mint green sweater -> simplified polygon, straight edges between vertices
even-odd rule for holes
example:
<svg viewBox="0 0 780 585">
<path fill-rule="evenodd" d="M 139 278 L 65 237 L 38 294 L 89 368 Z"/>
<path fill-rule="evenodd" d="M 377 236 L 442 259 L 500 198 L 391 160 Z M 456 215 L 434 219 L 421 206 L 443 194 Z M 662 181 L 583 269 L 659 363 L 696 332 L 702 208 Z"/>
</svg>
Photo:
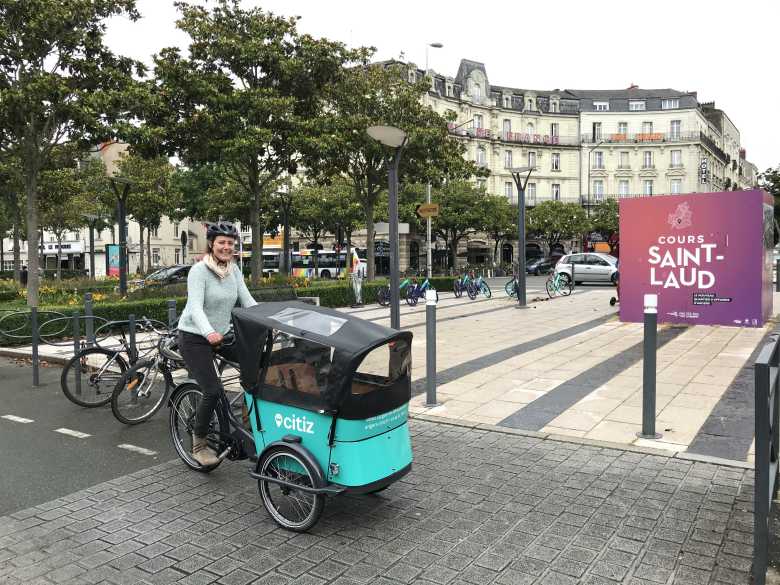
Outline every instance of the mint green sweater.
<svg viewBox="0 0 780 585">
<path fill-rule="evenodd" d="M 230 329 L 231 311 L 239 300 L 242 307 L 250 307 L 257 304 L 249 292 L 243 279 L 239 267 L 234 264 L 232 273 L 221 279 L 202 261 L 194 265 L 188 274 L 187 289 L 187 302 L 179 321 L 179 329 L 191 333 L 206 336 L 213 332 L 224 334 Z"/>
</svg>

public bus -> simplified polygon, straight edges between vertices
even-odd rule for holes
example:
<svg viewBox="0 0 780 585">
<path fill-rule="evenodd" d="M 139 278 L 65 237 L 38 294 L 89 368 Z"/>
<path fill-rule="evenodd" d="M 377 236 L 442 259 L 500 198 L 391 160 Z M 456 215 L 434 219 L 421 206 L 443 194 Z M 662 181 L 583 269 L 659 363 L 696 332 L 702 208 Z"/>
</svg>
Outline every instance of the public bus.
<svg viewBox="0 0 780 585">
<path fill-rule="evenodd" d="M 345 278 L 347 271 L 347 254 L 343 251 L 337 254 L 334 250 L 303 250 L 292 253 L 292 275 L 298 277 L 303 277 L 312 278 L 317 277 L 326 279 L 335 278 Z M 315 253 L 316 255 L 316 270 L 315 267 Z"/>
</svg>

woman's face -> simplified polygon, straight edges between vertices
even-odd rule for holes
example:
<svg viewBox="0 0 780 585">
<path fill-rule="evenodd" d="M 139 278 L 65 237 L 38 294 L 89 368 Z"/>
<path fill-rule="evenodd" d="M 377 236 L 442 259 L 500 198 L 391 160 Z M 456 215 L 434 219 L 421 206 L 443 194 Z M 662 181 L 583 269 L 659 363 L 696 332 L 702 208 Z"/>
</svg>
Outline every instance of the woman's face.
<svg viewBox="0 0 780 585">
<path fill-rule="evenodd" d="M 217 236 L 212 243 L 212 252 L 215 258 L 220 262 L 227 262 L 231 260 L 234 252 L 234 239 L 227 236 Z"/>
</svg>

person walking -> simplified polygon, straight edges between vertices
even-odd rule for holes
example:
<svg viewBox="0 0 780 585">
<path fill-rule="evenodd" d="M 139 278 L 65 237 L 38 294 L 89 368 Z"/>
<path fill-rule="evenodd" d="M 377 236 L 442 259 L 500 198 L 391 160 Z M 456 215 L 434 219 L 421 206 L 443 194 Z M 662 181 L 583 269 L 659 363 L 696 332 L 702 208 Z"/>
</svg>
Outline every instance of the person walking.
<svg viewBox="0 0 780 585">
<path fill-rule="evenodd" d="M 207 445 L 207 436 L 210 422 L 222 388 L 213 360 L 213 353 L 219 350 L 225 334 L 230 330 L 231 311 L 238 301 L 242 307 L 250 307 L 257 304 L 247 288 L 240 270 L 233 260 L 235 242 L 239 236 L 236 228 L 231 222 L 220 221 L 215 223 L 207 223 L 207 250 L 202 260 L 193 266 L 188 275 L 187 286 L 187 302 L 179 321 L 179 350 L 189 371 L 203 391 L 203 397 L 197 408 L 192 440 L 192 457 L 202 466 L 211 466 L 219 462 L 216 453 Z"/>
</svg>

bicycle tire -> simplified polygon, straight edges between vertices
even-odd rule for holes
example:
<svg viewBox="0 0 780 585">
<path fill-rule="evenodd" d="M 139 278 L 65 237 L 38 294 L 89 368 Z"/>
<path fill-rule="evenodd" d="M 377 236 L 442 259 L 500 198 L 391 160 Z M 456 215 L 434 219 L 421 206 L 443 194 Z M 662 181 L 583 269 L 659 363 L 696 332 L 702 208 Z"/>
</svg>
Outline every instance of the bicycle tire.
<svg viewBox="0 0 780 585">
<path fill-rule="evenodd" d="M 557 293 L 557 290 L 553 281 L 553 279 L 549 278 L 548 278 L 545 284 L 548 296 L 551 299 L 555 297 Z"/>
<path fill-rule="evenodd" d="M 221 462 L 210 466 L 201 466 L 192 456 L 191 448 L 192 436 L 192 429 L 194 425 L 195 415 L 203 393 L 199 386 L 195 383 L 185 383 L 177 388 L 170 401 L 169 430 L 174 447 L 181 460 L 190 468 L 198 472 L 207 473 L 217 468 Z M 207 436 L 208 445 L 218 454 L 223 446 L 220 436 L 222 429 L 228 429 L 229 425 L 218 405 L 213 415 Z"/>
<path fill-rule="evenodd" d="M 568 296 L 572 294 L 573 286 L 571 280 L 567 279 L 562 279 L 558 287 L 559 292 L 564 296 Z"/>
<path fill-rule="evenodd" d="M 457 279 L 453 281 L 453 291 L 456 298 L 460 298 L 461 297 L 463 293 L 463 289 L 461 284 L 459 280 Z"/>
<path fill-rule="evenodd" d="M 113 390 L 119 380 L 128 368 L 127 362 L 123 356 L 117 352 L 97 347 L 82 350 L 71 358 L 63 369 L 60 381 L 62 391 L 68 400 L 82 407 L 91 408 L 107 405 L 110 401 Z M 82 376 L 80 392 L 75 386 L 74 375 L 77 366 Z"/>
<path fill-rule="evenodd" d="M 466 291 L 468 296 L 470 300 L 475 300 L 478 294 L 478 292 L 475 286 L 471 283 L 468 283 Z"/>
<path fill-rule="evenodd" d="M 407 288 L 405 297 L 406 303 L 410 306 L 417 306 L 419 298 L 418 294 L 418 290 L 417 286 L 412 286 Z"/>
<path fill-rule="evenodd" d="M 516 297 L 517 292 L 516 291 L 516 279 L 513 278 L 507 282 L 504 287 L 506 295 L 510 297 Z"/>
<path fill-rule="evenodd" d="M 382 287 L 377 290 L 377 302 L 382 306 L 388 306 L 390 301 L 389 297 L 390 295 L 389 291 L 389 287 Z"/>
<path fill-rule="evenodd" d="M 128 425 L 135 425 L 150 419 L 163 405 L 168 392 L 168 378 L 165 371 L 161 371 L 159 361 L 152 359 L 144 359 L 137 362 L 120 378 L 115 387 L 111 397 L 111 407 L 113 415 L 122 423 Z M 158 387 L 160 383 L 164 384 L 163 388 Z"/>
<path fill-rule="evenodd" d="M 492 297 L 492 292 L 489 286 L 484 280 L 481 284 L 480 291 L 484 296 L 488 299 Z"/>
</svg>

